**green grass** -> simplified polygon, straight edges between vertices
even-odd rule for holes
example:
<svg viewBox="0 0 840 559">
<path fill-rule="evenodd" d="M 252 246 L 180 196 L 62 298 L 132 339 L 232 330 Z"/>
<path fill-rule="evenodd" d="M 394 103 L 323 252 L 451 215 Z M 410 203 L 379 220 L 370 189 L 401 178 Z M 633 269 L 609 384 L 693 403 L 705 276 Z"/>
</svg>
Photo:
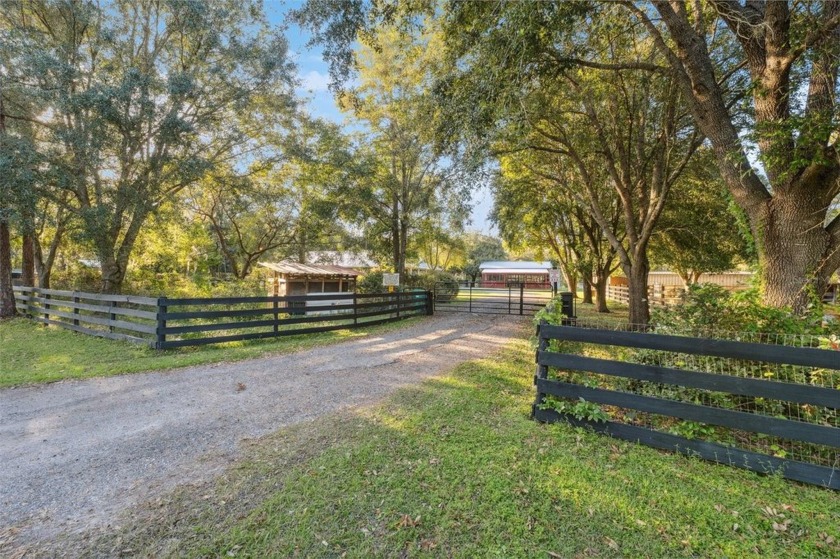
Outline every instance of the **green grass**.
<svg viewBox="0 0 840 559">
<path fill-rule="evenodd" d="M 277 353 L 285 353 L 388 331 L 395 328 L 403 328 L 406 322 L 313 334 L 284 337 L 266 341 L 236 342 L 207 346 L 191 347 L 162 351 L 156 351 L 145 346 L 82 335 L 55 327 L 46 327 L 24 318 L 0 321 L 0 388 L 24 384 L 52 382 L 67 379 L 78 379 L 174 368 L 226 361 L 234 361 L 260 357 Z"/>
<path fill-rule="evenodd" d="M 540 425 L 527 419 L 533 396 L 533 351 L 528 341 L 515 339 L 502 353 L 458 366 L 451 374 L 399 392 L 377 407 L 332 416 L 284 430 L 253 444 L 242 463 L 211 485 L 186 489 L 152 504 L 117 533 L 93 544 L 96 552 L 142 556 L 253 557 L 837 557 L 840 553 L 840 500 L 835 492 L 665 453 L 562 425 Z"/>
<path fill-rule="evenodd" d="M 577 299 L 576 312 L 578 319 L 584 322 L 597 322 L 606 325 L 613 325 L 617 326 L 626 325 L 629 320 L 629 310 L 627 305 L 611 300 L 607 300 L 607 307 L 610 313 L 597 313 L 595 304 L 585 304 L 580 302 L 581 299 Z"/>
</svg>

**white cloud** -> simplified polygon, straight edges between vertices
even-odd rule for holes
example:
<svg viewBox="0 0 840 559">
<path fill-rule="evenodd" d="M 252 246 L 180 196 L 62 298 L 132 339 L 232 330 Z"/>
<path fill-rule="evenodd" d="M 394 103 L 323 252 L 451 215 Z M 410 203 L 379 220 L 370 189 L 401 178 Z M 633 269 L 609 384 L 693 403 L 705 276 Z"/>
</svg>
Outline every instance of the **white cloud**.
<svg viewBox="0 0 840 559">
<path fill-rule="evenodd" d="M 314 92 L 323 91 L 327 91 L 330 79 L 328 75 L 319 72 L 315 70 L 309 70 L 306 74 L 300 75 L 301 87 L 304 90 Z"/>
</svg>

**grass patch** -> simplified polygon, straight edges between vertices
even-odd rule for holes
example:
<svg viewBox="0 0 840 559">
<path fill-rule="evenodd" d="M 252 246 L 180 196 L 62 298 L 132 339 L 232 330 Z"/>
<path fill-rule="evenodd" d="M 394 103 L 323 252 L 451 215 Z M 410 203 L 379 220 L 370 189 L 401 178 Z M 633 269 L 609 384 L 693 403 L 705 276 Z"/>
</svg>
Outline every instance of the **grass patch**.
<svg viewBox="0 0 840 559">
<path fill-rule="evenodd" d="M 404 327 L 414 319 L 375 326 L 277 338 L 278 339 L 236 342 L 159 351 L 140 345 L 83 335 L 56 327 L 46 327 L 24 317 L 0 322 L 0 388 L 24 384 L 39 383 L 167 369 L 227 361 L 235 361 L 294 351 L 381 333 Z"/>
<path fill-rule="evenodd" d="M 596 305 L 592 304 L 585 304 L 581 302 L 581 298 L 576 299 L 576 312 L 578 320 L 582 323 L 587 324 L 601 324 L 607 327 L 617 327 L 626 326 L 629 321 L 629 307 L 625 304 L 611 300 L 607 300 L 608 313 L 600 313 L 596 311 Z"/>
<path fill-rule="evenodd" d="M 460 365 L 452 373 L 400 391 L 379 406 L 336 415 L 284 430 L 251 445 L 245 460 L 212 485 L 184 489 L 150 506 L 117 534 L 94 543 L 93 555 L 226 557 L 836 557 L 840 552 L 840 501 L 836 493 L 653 450 L 562 425 L 539 425 L 527 419 L 532 398 L 533 350 L 528 340 L 515 340 L 498 355 Z"/>
</svg>

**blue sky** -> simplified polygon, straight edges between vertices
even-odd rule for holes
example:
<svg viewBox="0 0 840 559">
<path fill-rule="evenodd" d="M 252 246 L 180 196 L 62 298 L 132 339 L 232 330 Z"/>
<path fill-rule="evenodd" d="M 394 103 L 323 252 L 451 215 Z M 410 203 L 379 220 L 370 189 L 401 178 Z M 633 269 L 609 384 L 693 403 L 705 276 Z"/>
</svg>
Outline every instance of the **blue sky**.
<svg viewBox="0 0 840 559">
<path fill-rule="evenodd" d="M 338 108 L 332 95 L 328 88 L 329 81 L 328 64 L 324 61 L 321 48 L 307 46 L 310 37 L 309 33 L 292 23 L 288 23 L 286 36 L 289 43 L 290 53 L 298 68 L 300 83 L 298 91 L 299 96 L 308 100 L 309 112 L 314 116 L 328 119 L 340 124 L 345 123 L 345 116 Z M 492 208 L 492 196 L 485 187 L 474 192 L 472 222 L 468 229 L 482 232 L 486 234 L 495 234 L 495 230 L 487 218 Z M 304 2 L 293 0 L 265 0 L 265 10 L 270 23 L 281 25 L 285 23 L 285 15 L 289 10 L 300 6 Z"/>
</svg>

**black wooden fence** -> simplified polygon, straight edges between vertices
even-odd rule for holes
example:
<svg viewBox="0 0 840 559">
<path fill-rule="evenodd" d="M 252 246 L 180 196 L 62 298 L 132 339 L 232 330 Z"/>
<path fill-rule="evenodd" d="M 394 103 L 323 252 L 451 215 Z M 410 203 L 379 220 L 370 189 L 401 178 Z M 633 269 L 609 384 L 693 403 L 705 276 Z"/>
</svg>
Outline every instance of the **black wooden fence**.
<svg viewBox="0 0 840 559">
<path fill-rule="evenodd" d="M 840 389 L 834 386 L 828 387 L 758 378 L 750 378 L 584 356 L 550 350 L 552 340 L 663 351 L 683 354 L 836 370 L 840 370 L 840 351 L 634 332 L 622 332 L 543 324 L 538 327 L 537 373 L 535 379 L 537 394 L 532 417 L 543 422 L 564 422 L 588 427 L 611 436 L 763 473 L 779 472 L 786 478 L 840 490 L 840 429 L 837 425 L 836 412 L 840 405 Z M 592 421 L 570 413 L 562 413 L 544 404 L 548 396 L 588 402 L 718 426 L 835 449 L 828 465 L 784 458 L 716 442 L 686 437 L 620 421 Z M 821 424 L 640 394 L 629 391 L 604 389 L 595 378 L 599 375 L 628 379 L 637 383 L 653 383 L 711 391 L 748 398 L 774 399 L 799 405 L 826 407 L 835 419 L 830 422 Z M 549 378 L 549 370 L 583 372 L 591 382 L 566 382 Z"/>
<path fill-rule="evenodd" d="M 145 344 L 158 349 L 163 349 L 312 333 L 378 324 L 433 312 L 431 293 L 424 291 L 371 294 L 316 294 L 282 297 L 156 298 L 63 291 L 15 286 L 14 291 L 19 309 L 37 321 L 90 335 Z"/>
</svg>

